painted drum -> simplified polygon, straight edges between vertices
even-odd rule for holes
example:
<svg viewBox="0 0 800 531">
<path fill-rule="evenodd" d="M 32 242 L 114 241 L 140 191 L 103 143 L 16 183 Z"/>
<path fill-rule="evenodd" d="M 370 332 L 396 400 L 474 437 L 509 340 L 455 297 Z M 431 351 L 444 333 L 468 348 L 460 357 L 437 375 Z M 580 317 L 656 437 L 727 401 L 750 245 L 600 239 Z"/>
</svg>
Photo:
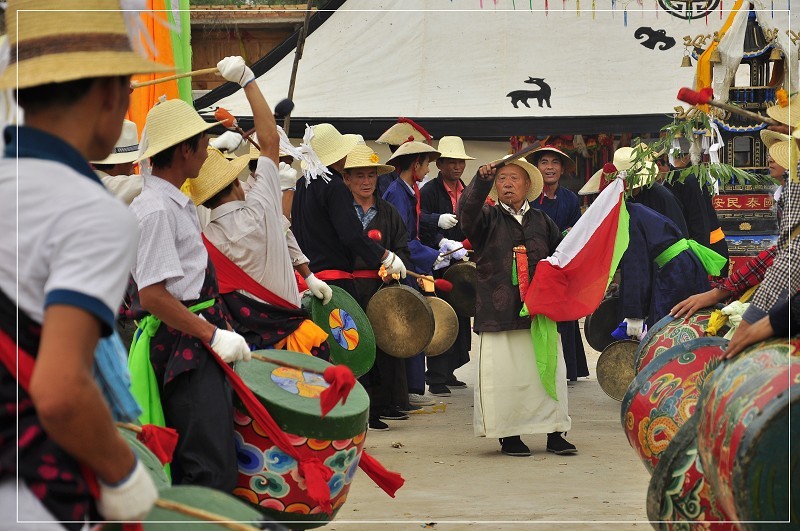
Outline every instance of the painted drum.
<svg viewBox="0 0 800 531">
<path fill-rule="evenodd" d="M 347 497 L 351 482 L 357 470 L 365 439 L 368 417 L 369 399 L 363 387 L 357 382 L 344 404 L 337 405 L 324 418 L 320 418 L 319 394 L 329 386 L 321 375 L 330 364 L 323 360 L 299 353 L 280 350 L 267 350 L 263 355 L 276 360 L 282 360 L 296 368 L 258 360 L 237 364 L 234 369 L 262 403 L 268 412 L 301 454 L 317 458 L 332 470 L 333 475 L 329 482 L 333 512 L 330 517 L 309 497 L 298 474 L 297 462 L 278 447 L 239 403 L 234 408 L 235 435 L 239 475 L 235 495 L 247 501 L 269 516 L 279 521 L 291 521 L 291 529 L 305 529 L 321 526 L 333 519 Z"/>
<path fill-rule="evenodd" d="M 399 358 L 409 358 L 421 353 L 430 342 L 434 335 L 435 328 L 433 311 L 427 299 L 416 290 L 404 285 L 393 285 L 380 288 L 370 299 L 366 311 L 374 332 L 376 345 L 389 355 Z"/>
<path fill-rule="evenodd" d="M 151 451 L 141 442 L 136 437 L 136 432 L 123 427 L 118 427 L 118 431 L 137 455 L 153 480 L 157 488 L 169 487 L 171 483 L 163 465 L 156 455 Z"/>
<path fill-rule="evenodd" d="M 433 311 L 435 328 L 433 337 L 424 350 L 424 354 L 428 357 L 434 357 L 442 354 L 452 347 L 458 337 L 459 329 L 459 320 L 457 315 L 453 308 L 447 302 L 440 298 L 436 297 L 425 297 Z"/>
<path fill-rule="evenodd" d="M 375 337 L 369 320 L 360 305 L 343 289 L 337 286 L 331 285 L 333 295 L 328 304 L 323 305 L 321 300 L 310 295 L 303 296 L 302 304 L 311 315 L 311 320 L 328 334 L 328 344 L 330 348 L 330 361 L 336 365 L 345 365 L 350 368 L 356 377 L 367 373 L 374 363 L 376 348 Z"/>
<path fill-rule="evenodd" d="M 704 331 L 713 310 L 708 308 L 699 311 L 690 317 L 675 318 L 668 315 L 657 322 L 642 339 L 636 353 L 635 362 L 635 369 L 636 373 L 640 372 L 647 364 L 662 353 L 679 344 L 698 338 L 705 337 Z"/>
<path fill-rule="evenodd" d="M 732 520 L 752 521 L 741 526 L 747 529 L 775 528 L 773 524 L 757 524 L 766 521 L 788 521 L 791 513 L 795 519 L 800 512 L 800 492 L 794 487 L 789 498 L 790 478 L 800 478 L 800 467 L 797 457 L 800 451 L 800 374 L 799 339 L 774 338 L 752 346 L 716 370 L 706 384 L 698 404 L 698 440 L 699 456 L 704 469 L 716 471 L 709 479 L 725 515 Z"/>
<path fill-rule="evenodd" d="M 593 313 L 587 317 L 584 326 L 584 330 L 587 341 L 592 348 L 599 352 L 601 352 L 612 343 L 616 340 L 610 335 L 618 326 L 622 320 L 620 313 L 619 297 L 613 296 L 604 299 Z"/>
<path fill-rule="evenodd" d="M 720 365 L 728 339 L 708 337 L 693 340 L 673 347 L 648 364 L 634 379 L 622 400 L 621 421 L 630 444 L 640 457 L 648 471 L 652 473 L 677 431 L 694 415 L 698 398 L 709 375 Z"/>
<path fill-rule="evenodd" d="M 634 358 L 638 342 L 634 340 L 624 340 L 611 343 L 602 352 L 597 362 L 596 369 L 596 374 L 598 382 L 605 393 L 614 400 L 621 401 L 635 376 L 633 368 Z"/>
<path fill-rule="evenodd" d="M 474 317 L 476 312 L 477 282 L 477 271 L 475 262 L 463 261 L 451 266 L 444 273 L 443 278 L 453 284 L 451 292 L 441 292 L 437 291 L 437 295 L 450 304 L 459 316 L 470 317 Z"/>
<path fill-rule="evenodd" d="M 144 531 L 171 531 L 190 528 L 186 524 L 198 523 L 195 529 L 215 531 L 232 529 L 230 524 L 213 524 L 213 522 L 243 522 L 239 529 L 266 529 L 278 531 L 285 528 L 274 522 L 265 515 L 247 504 L 230 495 L 220 491 L 200 486 L 177 486 L 159 489 L 159 502 L 142 521 Z M 103 529 L 116 530 L 122 529 L 122 525 L 118 523 L 103 524 Z"/>
<path fill-rule="evenodd" d="M 648 519 L 655 529 L 681 531 L 693 529 L 711 529 L 720 531 L 739 530 L 736 522 L 724 523 L 725 517 L 716 501 L 716 497 L 701 465 L 697 450 L 697 415 L 691 417 L 676 433 L 654 470 L 648 487 L 646 506 Z"/>
</svg>

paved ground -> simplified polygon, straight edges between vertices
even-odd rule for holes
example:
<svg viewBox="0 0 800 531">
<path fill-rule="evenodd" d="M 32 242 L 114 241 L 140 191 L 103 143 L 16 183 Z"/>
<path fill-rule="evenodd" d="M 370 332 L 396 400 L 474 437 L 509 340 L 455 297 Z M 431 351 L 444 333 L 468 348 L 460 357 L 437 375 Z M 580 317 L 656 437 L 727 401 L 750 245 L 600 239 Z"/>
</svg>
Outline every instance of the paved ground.
<svg viewBox="0 0 800 531">
<path fill-rule="evenodd" d="M 353 529 L 408 530 L 426 528 L 450 530 L 469 529 L 651 529 L 646 520 L 645 499 L 650 476 L 627 442 L 619 421 L 619 403 L 607 397 L 599 387 L 594 374 L 598 353 L 587 347 L 591 376 L 576 383 L 570 390 L 570 412 L 574 425 L 567 438 L 578 447 L 579 455 L 559 457 L 545 452 L 545 435 L 522 437 L 535 454 L 530 459 L 500 455 L 498 440 L 474 437 L 472 429 L 473 395 L 476 367 L 471 363 L 457 371 L 457 377 L 469 384 L 469 389 L 455 390 L 450 398 L 435 398 L 446 405 L 445 412 L 412 415 L 407 421 L 390 421 L 391 431 L 369 433 L 365 447 L 389 469 L 400 472 L 406 480 L 405 485 L 392 500 L 362 474 L 356 477 L 347 501 L 335 521 L 325 529 L 343 531 Z"/>
</svg>

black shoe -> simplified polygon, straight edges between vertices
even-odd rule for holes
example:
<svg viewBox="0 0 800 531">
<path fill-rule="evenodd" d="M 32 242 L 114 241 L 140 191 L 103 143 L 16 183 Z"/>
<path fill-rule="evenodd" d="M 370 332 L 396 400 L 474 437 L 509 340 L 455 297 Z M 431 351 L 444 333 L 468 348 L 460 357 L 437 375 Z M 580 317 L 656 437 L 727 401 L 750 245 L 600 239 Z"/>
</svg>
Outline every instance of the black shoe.
<svg viewBox="0 0 800 531">
<path fill-rule="evenodd" d="M 429 387 L 429 394 L 436 396 L 445 397 L 451 396 L 451 392 L 449 388 L 444 384 L 430 384 Z"/>
<path fill-rule="evenodd" d="M 400 412 L 407 413 L 420 410 L 423 409 L 422 406 L 410 405 L 406 406 L 401 406 L 396 409 Z"/>
<path fill-rule="evenodd" d="M 387 407 L 380 410 L 379 415 L 379 419 L 390 420 L 404 420 L 409 419 L 409 415 L 406 414 L 396 409 L 389 407 Z"/>
<path fill-rule="evenodd" d="M 450 388 L 466 388 L 467 384 L 464 382 L 460 381 L 453 376 L 445 382 L 445 385 Z"/>
<path fill-rule="evenodd" d="M 390 430 L 389 425 L 376 418 L 374 419 L 370 419 L 368 424 L 369 430 L 378 431 L 386 431 Z"/>
<path fill-rule="evenodd" d="M 529 448 L 521 440 L 520 436 L 514 436 L 499 439 L 501 446 L 501 453 L 512 456 L 531 456 L 532 454 Z"/>
<path fill-rule="evenodd" d="M 563 455 L 576 454 L 577 451 L 576 447 L 564 439 L 561 433 L 557 432 L 548 434 L 547 443 L 547 451 L 554 453 L 557 455 Z"/>
</svg>

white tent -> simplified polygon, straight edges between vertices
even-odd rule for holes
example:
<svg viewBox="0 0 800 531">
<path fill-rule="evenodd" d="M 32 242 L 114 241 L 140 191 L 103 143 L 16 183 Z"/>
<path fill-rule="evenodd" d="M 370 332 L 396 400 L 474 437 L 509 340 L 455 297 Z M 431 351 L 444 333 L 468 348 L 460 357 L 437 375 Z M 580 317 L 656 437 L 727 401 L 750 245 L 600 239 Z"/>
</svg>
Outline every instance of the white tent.
<svg viewBox="0 0 800 531">
<path fill-rule="evenodd" d="M 648 0 L 637 2 L 572 0 L 527 2 L 523 0 L 345 0 L 334 11 L 308 36 L 296 81 L 294 123 L 330 121 L 345 131 L 356 130 L 368 137 L 381 132 L 400 115 L 416 119 L 436 136 L 455 134 L 471 138 L 501 138 L 516 134 L 583 133 L 657 130 L 680 103 L 675 97 L 680 86 L 692 86 L 695 69 L 679 67 L 686 52 L 683 39 L 720 30 L 735 2 Z M 286 96 L 294 58 L 294 45 L 281 47 L 254 65 L 260 86 L 272 103 Z M 199 99 L 195 104 L 202 113 L 221 105 L 246 122 L 251 111 L 242 91 L 228 84 Z M 788 19 L 787 0 L 775 0 L 776 22 Z"/>
</svg>

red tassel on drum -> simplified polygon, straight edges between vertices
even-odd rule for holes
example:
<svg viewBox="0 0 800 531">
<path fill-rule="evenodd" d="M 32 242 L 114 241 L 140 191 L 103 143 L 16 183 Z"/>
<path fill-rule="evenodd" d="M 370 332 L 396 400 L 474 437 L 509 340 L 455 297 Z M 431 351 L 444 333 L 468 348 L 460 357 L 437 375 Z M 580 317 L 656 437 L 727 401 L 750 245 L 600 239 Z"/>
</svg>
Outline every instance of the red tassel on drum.
<svg viewBox="0 0 800 531">
<path fill-rule="evenodd" d="M 332 512 L 332 508 L 330 500 L 330 492 L 328 482 L 333 475 L 333 471 L 316 458 L 308 458 L 298 462 L 299 469 L 306 482 L 306 490 L 311 498 L 319 501 L 321 509 L 330 515 Z"/>
<path fill-rule="evenodd" d="M 394 499 L 396 491 L 404 485 L 405 479 L 398 473 L 389 471 L 378 461 L 370 455 L 365 450 L 362 453 L 359 463 L 359 467 L 385 492 Z"/>
<path fill-rule="evenodd" d="M 175 448 L 178 442 L 178 432 L 172 428 L 156 426 L 148 424 L 142 426 L 142 431 L 135 436 L 141 442 L 151 451 L 155 454 L 162 464 L 171 463 Z"/>
<path fill-rule="evenodd" d="M 331 385 L 320 394 L 321 417 L 323 417 L 333 409 L 341 399 L 342 404 L 345 404 L 350 391 L 355 387 L 356 380 L 350 368 L 344 365 L 337 365 L 326 368 L 323 374 L 323 378 Z"/>
</svg>

